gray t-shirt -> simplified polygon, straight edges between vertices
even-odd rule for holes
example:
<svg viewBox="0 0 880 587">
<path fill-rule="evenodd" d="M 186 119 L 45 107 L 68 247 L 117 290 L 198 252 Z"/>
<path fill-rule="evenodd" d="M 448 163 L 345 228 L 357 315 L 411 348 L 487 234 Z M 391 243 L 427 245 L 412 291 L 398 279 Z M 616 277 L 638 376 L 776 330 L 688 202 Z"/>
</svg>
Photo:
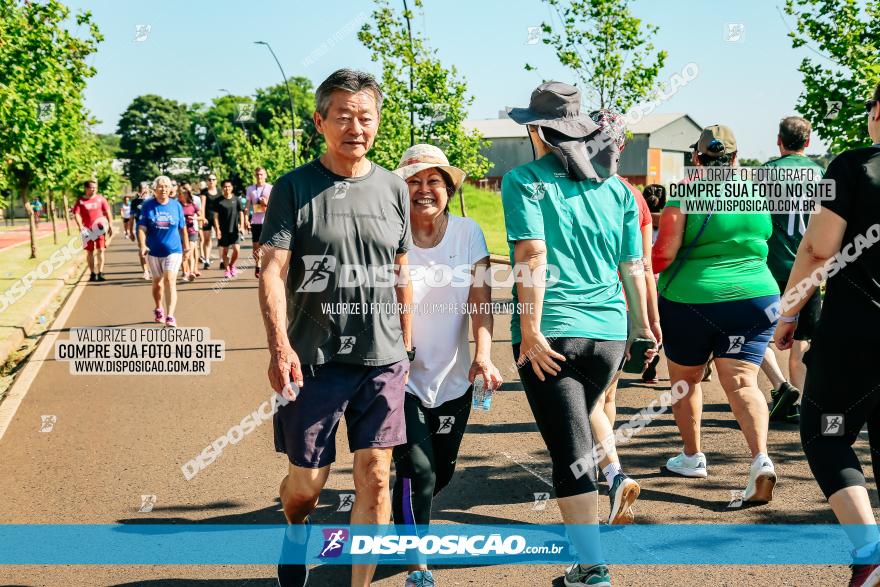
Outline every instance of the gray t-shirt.
<svg viewBox="0 0 880 587">
<path fill-rule="evenodd" d="M 292 251 L 287 280 L 288 316 L 288 333 L 291 344 L 303 363 L 317 365 L 332 361 L 374 366 L 391 364 L 406 358 L 396 305 L 394 265 L 395 256 L 411 249 L 408 187 L 398 176 L 373 163 L 369 174 L 352 179 L 333 174 L 316 159 L 286 174 L 273 187 L 259 243 Z"/>
</svg>

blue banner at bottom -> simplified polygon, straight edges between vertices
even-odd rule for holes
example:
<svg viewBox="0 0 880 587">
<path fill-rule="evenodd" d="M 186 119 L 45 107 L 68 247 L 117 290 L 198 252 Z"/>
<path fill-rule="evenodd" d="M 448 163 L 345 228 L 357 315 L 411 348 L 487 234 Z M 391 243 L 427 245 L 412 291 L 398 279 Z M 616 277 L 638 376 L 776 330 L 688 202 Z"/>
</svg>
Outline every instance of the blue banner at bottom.
<svg viewBox="0 0 880 587">
<path fill-rule="evenodd" d="M 852 545 L 847 536 L 876 536 L 876 527 L 825 525 L 646 525 L 617 526 L 509 525 L 436 525 L 415 527 L 322 525 L 302 526 L 183 524 L 156 524 L 112 525 L 0 525 L 0 564 L 31 565 L 58 564 L 123 565 L 259 564 L 294 563 L 349 565 L 370 562 L 395 565 L 420 560 L 436 565 L 558 564 L 602 558 L 608 564 L 656 565 L 849 564 Z"/>
</svg>

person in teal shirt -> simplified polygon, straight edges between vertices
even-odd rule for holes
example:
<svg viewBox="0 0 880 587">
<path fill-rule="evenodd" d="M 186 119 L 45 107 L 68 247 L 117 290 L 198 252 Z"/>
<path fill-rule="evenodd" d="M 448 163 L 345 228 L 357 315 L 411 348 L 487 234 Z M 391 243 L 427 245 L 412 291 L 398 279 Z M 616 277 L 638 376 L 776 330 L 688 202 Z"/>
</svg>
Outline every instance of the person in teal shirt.
<svg viewBox="0 0 880 587">
<path fill-rule="evenodd" d="M 702 412 L 702 392 L 700 386 L 708 360 L 713 359 L 723 388 L 747 442 L 753 458 L 743 499 L 750 502 L 769 503 L 777 478 L 773 464 L 767 453 L 768 409 L 763 394 L 757 385 L 757 374 L 775 326 L 772 309 L 779 303 L 779 288 L 767 265 L 768 239 L 773 231 L 769 213 L 758 211 L 743 213 L 689 213 L 679 198 L 671 198 L 662 214 L 659 234 L 652 253 L 654 271 L 661 271 L 659 309 L 670 378 L 674 386 L 681 380 L 687 385 L 688 393 L 671 406 L 685 447 L 683 451 L 666 462 L 668 471 L 689 477 L 708 477 L 706 457 L 700 450 L 700 423 Z M 723 124 L 704 128 L 693 148 L 693 165 L 699 167 L 737 167 L 737 146 L 733 131 Z"/>
<path fill-rule="evenodd" d="M 554 487 L 564 522 L 568 527 L 580 560 L 566 569 L 565 584 L 610 584 L 610 575 L 599 546 L 597 489 L 592 435 L 588 416 L 609 385 L 635 337 L 657 342 L 648 326 L 642 245 L 635 196 L 615 175 L 620 148 L 589 116 L 580 113 L 580 93 L 575 87 L 558 82 L 546 82 L 533 91 L 529 107 L 512 109 L 508 114 L 516 122 L 526 125 L 537 159 L 510 171 L 502 179 L 502 204 L 515 281 L 513 292 L 516 309 L 511 328 L 513 351 L 527 399 L 552 460 Z M 627 328 L 627 302 L 632 323 Z M 653 348 L 642 358 L 653 359 Z"/>
</svg>

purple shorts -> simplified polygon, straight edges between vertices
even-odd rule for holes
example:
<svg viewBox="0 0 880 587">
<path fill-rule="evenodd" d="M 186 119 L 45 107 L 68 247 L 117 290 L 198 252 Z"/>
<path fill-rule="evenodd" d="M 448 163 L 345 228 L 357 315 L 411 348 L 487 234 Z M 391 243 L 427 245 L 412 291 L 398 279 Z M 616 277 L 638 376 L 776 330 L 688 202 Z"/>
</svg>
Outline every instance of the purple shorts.
<svg viewBox="0 0 880 587">
<path fill-rule="evenodd" d="M 409 369 L 409 362 L 405 360 L 382 366 L 368 366 L 331 362 L 316 366 L 303 365 L 303 386 L 296 400 L 280 407 L 274 417 L 274 434 L 276 451 L 287 454 L 292 465 L 308 468 L 319 468 L 331 464 L 336 458 L 336 433 L 341 417 L 345 414 L 350 452 L 366 448 L 389 448 L 406 443 L 404 410 L 405 376 Z"/>
</svg>

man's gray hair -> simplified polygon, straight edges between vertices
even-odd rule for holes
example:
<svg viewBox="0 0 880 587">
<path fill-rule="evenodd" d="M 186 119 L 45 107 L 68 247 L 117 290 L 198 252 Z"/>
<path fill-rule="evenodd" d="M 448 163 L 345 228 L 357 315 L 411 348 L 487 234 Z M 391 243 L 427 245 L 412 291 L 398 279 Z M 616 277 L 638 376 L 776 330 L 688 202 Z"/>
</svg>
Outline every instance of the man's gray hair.
<svg viewBox="0 0 880 587">
<path fill-rule="evenodd" d="M 173 184 L 171 180 L 167 175 L 158 175 L 154 180 L 152 184 L 152 188 L 155 189 L 160 182 L 168 183 L 169 187 Z"/>
<path fill-rule="evenodd" d="M 380 86 L 373 75 L 360 71 L 343 68 L 334 72 L 320 84 L 315 93 L 316 109 L 322 118 L 326 118 L 329 110 L 332 93 L 337 90 L 343 90 L 353 93 L 369 90 L 373 93 L 376 101 L 377 111 L 381 111 L 383 96 Z"/>
</svg>

